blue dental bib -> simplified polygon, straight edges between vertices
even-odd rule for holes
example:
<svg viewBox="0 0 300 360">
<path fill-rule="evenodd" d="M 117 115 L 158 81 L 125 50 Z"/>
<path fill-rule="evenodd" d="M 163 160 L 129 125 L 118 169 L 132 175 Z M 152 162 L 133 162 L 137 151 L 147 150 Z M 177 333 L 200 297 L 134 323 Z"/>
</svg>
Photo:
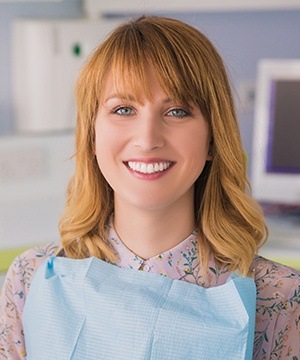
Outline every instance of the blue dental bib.
<svg viewBox="0 0 300 360">
<path fill-rule="evenodd" d="M 169 279 L 163 276 L 130 269 L 123 269 L 95 258 L 79 260 L 56 257 L 51 257 L 40 266 L 32 282 L 23 313 L 23 321 L 27 354 L 27 360 L 92 360 L 96 359 L 119 360 L 251 360 L 253 348 L 255 315 L 256 289 L 253 279 L 231 275 L 226 284 L 208 289 L 182 281 Z"/>
</svg>

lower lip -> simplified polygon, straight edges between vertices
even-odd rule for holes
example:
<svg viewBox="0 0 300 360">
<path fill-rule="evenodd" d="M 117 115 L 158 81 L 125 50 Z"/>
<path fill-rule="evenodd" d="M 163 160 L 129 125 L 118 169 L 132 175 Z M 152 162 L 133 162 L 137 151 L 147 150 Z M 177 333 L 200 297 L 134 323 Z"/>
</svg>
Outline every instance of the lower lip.
<svg viewBox="0 0 300 360">
<path fill-rule="evenodd" d="M 126 164 L 125 164 L 127 168 L 133 176 L 134 176 L 139 179 L 146 180 L 155 180 L 159 179 L 168 173 L 171 168 L 172 168 L 174 164 L 173 164 L 165 170 L 158 172 L 153 173 L 151 174 L 147 174 L 136 171 L 132 169 Z"/>
</svg>

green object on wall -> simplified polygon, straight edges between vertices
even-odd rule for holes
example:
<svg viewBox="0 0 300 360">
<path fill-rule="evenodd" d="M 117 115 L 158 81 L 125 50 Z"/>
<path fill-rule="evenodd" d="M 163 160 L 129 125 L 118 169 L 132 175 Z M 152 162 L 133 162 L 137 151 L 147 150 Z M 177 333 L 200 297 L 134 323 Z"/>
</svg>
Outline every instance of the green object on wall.
<svg viewBox="0 0 300 360">
<path fill-rule="evenodd" d="M 0 274 L 6 272 L 13 261 L 16 257 L 33 246 L 26 246 L 28 247 L 23 247 L 4 250 L 0 250 Z M 274 257 L 270 256 L 269 258 L 267 255 L 267 259 L 268 258 L 279 263 L 289 266 L 296 269 L 300 270 L 300 259 L 298 258 L 286 258 Z"/>
<path fill-rule="evenodd" d="M 270 259 L 276 262 L 280 263 L 298 270 L 300 270 L 300 259 L 294 258 L 286 258 L 274 257 L 270 257 Z"/>
<path fill-rule="evenodd" d="M 5 273 L 8 269 L 11 264 L 15 258 L 23 252 L 27 250 L 31 246 L 27 247 L 23 247 L 10 249 L 4 250 L 0 250 L 0 273 Z"/>
</svg>

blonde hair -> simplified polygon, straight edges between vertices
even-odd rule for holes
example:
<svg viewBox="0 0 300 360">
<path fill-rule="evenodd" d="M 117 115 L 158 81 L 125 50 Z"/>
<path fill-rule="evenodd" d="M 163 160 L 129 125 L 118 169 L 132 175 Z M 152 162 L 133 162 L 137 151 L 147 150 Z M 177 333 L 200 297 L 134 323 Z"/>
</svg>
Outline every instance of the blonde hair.
<svg viewBox="0 0 300 360">
<path fill-rule="evenodd" d="M 232 94 L 223 61 L 209 40 L 196 29 L 180 21 L 168 18 L 144 17 L 123 23 L 111 33 L 108 37 L 93 53 L 85 65 L 78 79 L 76 90 L 78 116 L 76 134 L 76 164 L 75 173 L 68 187 L 66 207 L 60 222 L 62 245 L 67 256 L 73 258 L 82 258 L 93 256 L 108 260 L 113 259 L 113 255 L 106 243 L 107 223 L 114 210 L 113 191 L 99 169 L 94 151 L 95 131 L 95 119 L 101 98 L 101 90 L 108 71 L 118 74 L 118 85 L 122 93 L 128 93 L 129 88 L 137 96 L 151 96 L 147 82 L 147 70 L 151 63 L 164 92 L 184 104 L 192 104 L 198 106 L 209 124 L 213 138 L 212 145 L 213 159 L 207 163 L 202 173 L 195 184 L 195 221 L 199 236 L 199 257 L 207 268 L 209 256 L 213 256 L 218 263 L 229 265 L 231 270 L 237 270 L 244 275 L 248 274 L 253 258 L 266 237 L 267 229 L 260 207 L 248 194 L 249 186 L 246 175 L 246 164 L 237 121 Z"/>
</svg>

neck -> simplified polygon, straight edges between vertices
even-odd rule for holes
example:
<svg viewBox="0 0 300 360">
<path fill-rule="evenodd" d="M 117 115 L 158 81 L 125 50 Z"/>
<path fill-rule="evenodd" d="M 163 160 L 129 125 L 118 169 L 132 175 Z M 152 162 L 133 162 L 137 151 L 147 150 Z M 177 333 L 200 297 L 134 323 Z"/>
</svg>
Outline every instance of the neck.
<svg viewBox="0 0 300 360">
<path fill-rule="evenodd" d="M 184 206 L 176 207 L 166 210 L 147 211 L 126 206 L 120 202 L 115 202 L 114 228 L 123 242 L 131 251 L 142 258 L 147 259 L 170 249 L 175 246 L 192 233 L 195 228 L 194 219 L 194 211 L 193 206 Z"/>
</svg>

